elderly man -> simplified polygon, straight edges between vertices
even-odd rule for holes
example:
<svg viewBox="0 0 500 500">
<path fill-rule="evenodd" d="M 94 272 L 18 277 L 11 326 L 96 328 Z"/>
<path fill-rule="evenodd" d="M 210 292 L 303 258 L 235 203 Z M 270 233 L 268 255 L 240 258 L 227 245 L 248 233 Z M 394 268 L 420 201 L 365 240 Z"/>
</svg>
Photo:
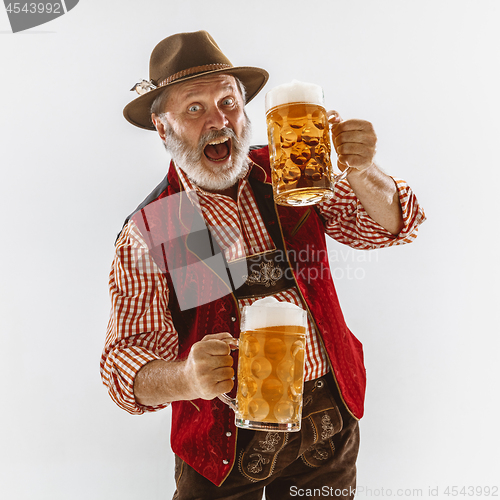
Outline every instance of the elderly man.
<svg viewBox="0 0 500 500">
<path fill-rule="evenodd" d="M 134 86 L 141 95 L 124 108 L 125 118 L 137 127 L 156 130 L 173 159 L 165 179 L 127 220 L 118 239 L 110 279 L 112 310 L 101 365 L 102 378 L 115 402 L 133 415 L 172 406 L 172 447 L 176 457 L 176 499 L 200 498 L 259 499 L 264 491 L 268 499 L 326 495 L 352 499 L 355 489 L 359 418 L 363 415 L 365 380 L 362 346 L 345 325 L 329 271 L 325 234 L 358 249 L 382 248 L 412 241 L 424 215 L 408 185 L 381 172 L 374 163 L 376 136 L 370 123 L 360 120 L 342 121 L 336 112 L 328 113 L 340 169 L 352 167 L 346 179 L 335 186 L 333 198 L 314 207 L 293 208 L 273 204 L 267 148 L 250 148 L 250 124 L 244 108 L 267 82 L 267 72 L 258 68 L 233 66 L 207 32 L 171 35 L 156 46 L 150 59 L 150 79 Z M 301 432 L 270 432 L 236 429 L 231 410 L 216 397 L 234 390 L 235 353 L 231 351 L 239 334 L 239 309 L 266 295 L 304 307 L 309 314 L 305 360 L 304 402 Z M 220 277 L 232 264 L 265 257 L 284 269 L 283 278 L 266 287 L 247 284 Z M 192 245 L 201 223 L 210 236 Z M 219 256 L 225 266 L 215 271 L 207 262 Z"/>
</svg>

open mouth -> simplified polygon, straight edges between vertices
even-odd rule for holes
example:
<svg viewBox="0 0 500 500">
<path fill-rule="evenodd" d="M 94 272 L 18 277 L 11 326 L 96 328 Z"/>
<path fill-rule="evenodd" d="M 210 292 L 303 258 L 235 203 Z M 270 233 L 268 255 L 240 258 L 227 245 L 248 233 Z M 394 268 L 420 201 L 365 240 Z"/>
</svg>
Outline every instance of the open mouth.
<svg viewBox="0 0 500 500">
<path fill-rule="evenodd" d="M 208 144 L 204 149 L 204 153 L 207 158 L 211 161 L 217 162 L 221 162 L 225 160 L 230 156 L 231 148 L 231 139 L 227 138 L 221 138 L 213 141 Z"/>
</svg>

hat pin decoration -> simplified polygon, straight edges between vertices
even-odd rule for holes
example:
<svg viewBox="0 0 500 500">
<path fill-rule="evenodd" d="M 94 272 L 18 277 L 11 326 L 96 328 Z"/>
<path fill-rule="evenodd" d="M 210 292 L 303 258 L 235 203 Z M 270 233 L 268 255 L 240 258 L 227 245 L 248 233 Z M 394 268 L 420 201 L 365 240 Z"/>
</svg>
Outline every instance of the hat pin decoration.
<svg viewBox="0 0 500 500">
<path fill-rule="evenodd" d="M 143 95 L 152 90 L 159 88 L 150 81 L 144 79 L 140 82 L 135 84 L 130 90 L 133 91 L 135 90 L 139 95 Z"/>
</svg>

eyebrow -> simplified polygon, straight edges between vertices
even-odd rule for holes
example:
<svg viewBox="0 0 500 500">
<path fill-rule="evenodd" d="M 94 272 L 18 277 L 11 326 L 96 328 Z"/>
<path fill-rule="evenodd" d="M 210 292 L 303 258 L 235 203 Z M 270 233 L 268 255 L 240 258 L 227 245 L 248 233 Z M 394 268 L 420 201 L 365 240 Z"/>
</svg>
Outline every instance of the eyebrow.
<svg viewBox="0 0 500 500">
<path fill-rule="evenodd" d="M 202 93 L 203 92 L 198 89 L 195 89 L 188 91 L 184 94 L 180 94 L 183 99 L 190 99 Z M 221 92 L 222 91 L 226 91 L 230 90 L 230 91 L 235 93 L 237 92 L 237 88 L 233 85 L 231 83 L 227 83 L 220 87 Z"/>
</svg>

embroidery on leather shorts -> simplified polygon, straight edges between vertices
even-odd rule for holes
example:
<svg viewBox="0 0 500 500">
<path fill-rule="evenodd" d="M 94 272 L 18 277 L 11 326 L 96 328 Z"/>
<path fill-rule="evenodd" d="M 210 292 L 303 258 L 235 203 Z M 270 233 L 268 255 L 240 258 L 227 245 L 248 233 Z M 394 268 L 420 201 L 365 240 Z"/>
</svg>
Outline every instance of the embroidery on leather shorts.
<svg viewBox="0 0 500 500">
<path fill-rule="evenodd" d="M 334 442 L 330 439 L 312 445 L 308 450 L 302 454 L 301 458 L 304 464 L 312 468 L 320 467 L 324 461 L 329 459 L 334 456 L 335 450 Z"/>
<path fill-rule="evenodd" d="M 273 286 L 282 278 L 283 274 L 283 270 L 279 266 L 275 266 L 274 261 L 268 262 L 262 262 L 260 265 L 260 270 L 253 270 L 251 275 L 246 278 L 246 285 L 252 285 L 256 284 L 265 285 L 266 287 Z"/>
<path fill-rule="evenodd" d="M 257 457 L 255 461 L 250 462 L 247 466 L 247 470 L 251 473 L 253 474 L 257 474 L 261 472 L 263 468 L 262 465 L 268 464 L 270 461 L 270 459 L 265 458 L 261 455 L 257 453 L 250 455 L 249 458 Z"/>
<path fill-rule="evenodd" d="M 288 442 L 289 437 L 288 433 L 266 432 L 257 432 L 253 439 L 241 453 L 239 457 L 238 466 L 240 473 L 245 477 L 251 481 L 260 481 L 269 477 L 273 474 L 279 454 Z"/>
<path fill-rule="evenodd" d="M 329 456 L 329 454 L 327 450 L 325 449 L 313 447 L 314 448 L 314 452 L 313 457 L 318 460 L 326 460 Z"/>
<path fill-rule="evenodd" d="M 259 441 L 259 445 L 261 449 L 257 448 L 254 448 L 254 451 L 269 452 L 275 452 L 276 446 L 280 441 L 280 437 L 279 433 L 268 432 L 265 437 L 264 441 Z"/>
<path fill-rule="evenodd" d="M 321 419 L 322 429 L 321 437 L 322 441 L 324 441 L 328 439 L 334 435 L 335 433 L 334 425 L 332 424 L 331 419 L 329 415 L 325 413 Z"/>
</svg>

